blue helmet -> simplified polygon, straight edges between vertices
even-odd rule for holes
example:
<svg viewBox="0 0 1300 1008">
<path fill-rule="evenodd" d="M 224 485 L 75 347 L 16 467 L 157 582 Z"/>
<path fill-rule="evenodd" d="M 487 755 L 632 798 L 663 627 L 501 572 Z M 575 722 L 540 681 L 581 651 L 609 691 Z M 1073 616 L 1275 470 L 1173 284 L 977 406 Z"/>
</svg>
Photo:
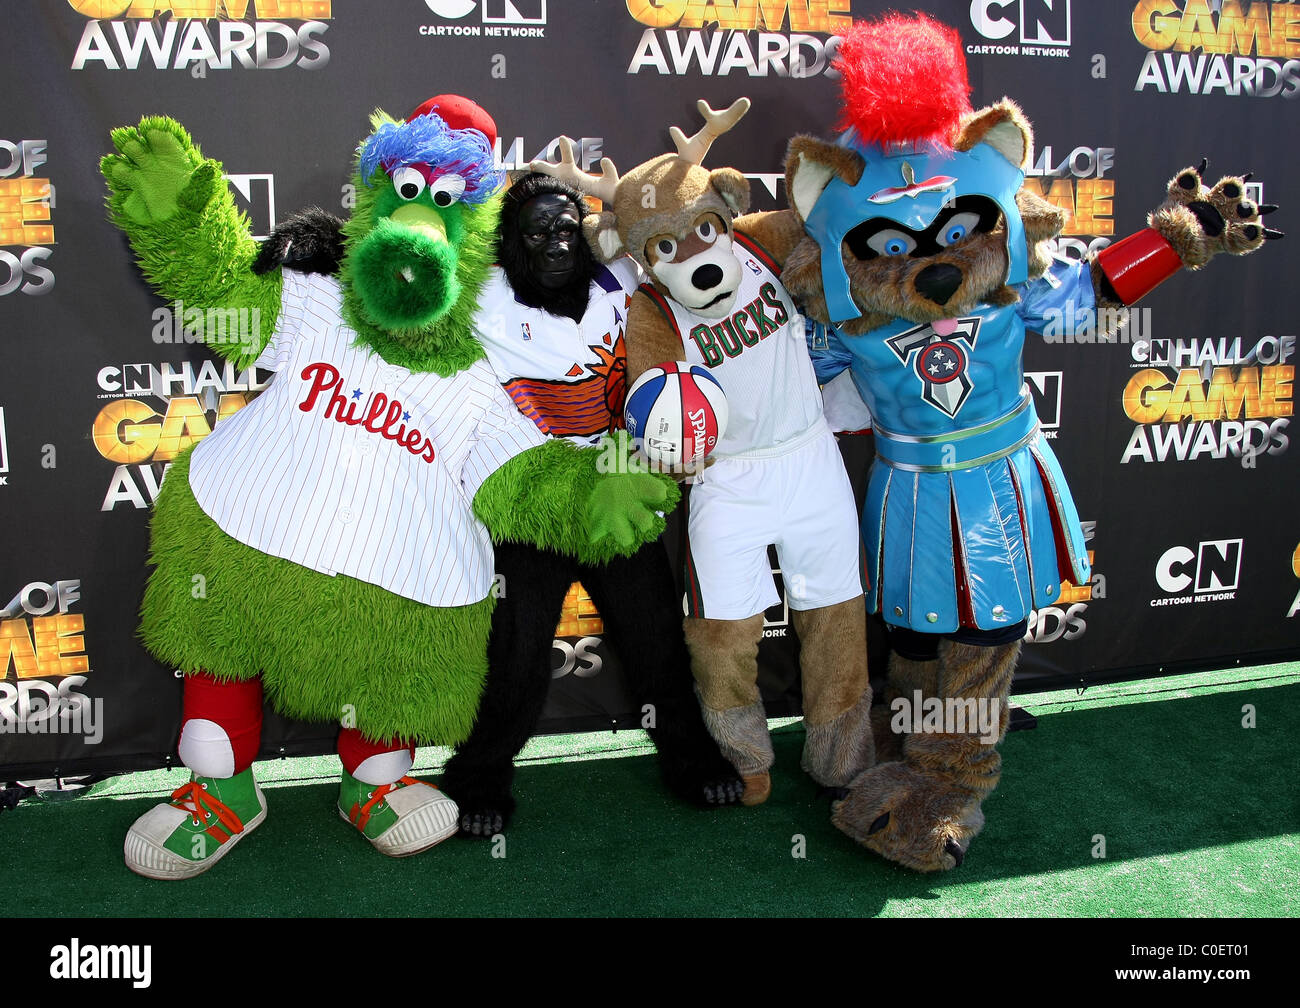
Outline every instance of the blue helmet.
<svg viewBox="0 0 1300 1008">
<path fill-rule="evenodd" d="M 913 231 L 925 231 L 943 209 L 962 196 L 983 196 L 996 203 L 1006 222 L 1008 262 L 1006 284 L 1019 284 L 1028 280 L 1028 249 L 1015 195 L 1023 183 L 1025 173 L 989 144 L 981 142 L 966 151 L 916 144 L 891 144 L 886 147 L 860 142 L 851 127 L 836 142 L 859 155 L 864 165 L 861 179 L 852 187 L 836 176 L 827 184 L 805 219 L 806 230 L 820 245 L 823 289 L 831 320 L 837 323 L 856 318 L 861 312 L 852 300 L 849 278 L 843 264 L 841 244 L 848 233 L 867 220 L 887 219 Z"/>
</svg>

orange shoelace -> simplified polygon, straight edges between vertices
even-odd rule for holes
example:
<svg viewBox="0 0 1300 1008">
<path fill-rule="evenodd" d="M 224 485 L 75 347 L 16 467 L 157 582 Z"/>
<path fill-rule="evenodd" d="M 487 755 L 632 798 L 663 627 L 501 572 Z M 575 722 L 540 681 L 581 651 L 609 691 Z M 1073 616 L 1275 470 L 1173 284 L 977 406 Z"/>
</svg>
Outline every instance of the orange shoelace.
<svg viewBox="0 0 1300 1008">
<path fill-rule="evenodd" d="M 372 813 L 383 801 L 386 795 L 404 786 L 424 783 L 406 774 L 396 782 L 379 786 L 371 793 L 368 801 L 363 805 L 355 802 L 349 814 L 350 821 L 360 830 L 364 830 Z"/>
<path fill-rule="evenodd" d="M 189 813 L 193 824 L 197 826 L 214 816 L 221 825 L 213 824 L 204 831 L 217 840 L 219 844 L 224 844 L 231 835 L 242 833 L 245 827 L 239 817 L 228 807 L 196 781 L 192 780 L 173 791 L 171 805 Z"/>
</svg>

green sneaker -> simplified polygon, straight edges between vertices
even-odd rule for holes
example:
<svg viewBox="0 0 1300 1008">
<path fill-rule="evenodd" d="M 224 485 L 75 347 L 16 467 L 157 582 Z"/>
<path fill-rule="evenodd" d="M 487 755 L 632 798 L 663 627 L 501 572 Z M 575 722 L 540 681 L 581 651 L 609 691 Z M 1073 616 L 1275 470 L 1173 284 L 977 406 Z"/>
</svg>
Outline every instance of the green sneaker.
<svg viewBox="0 0 1300 1008">
<path fill-rule="evenodd" d="M 343 771 L 338 808 L 341 817 L 355 826 L 380 852 L 393 857 L 403 857 L 421 852 L 457 833 L 459 811 L 455 802 L 434 786 L 408 776 L 388 785 L 367 785 Z"/>
<path fill-rule="evenodd" d="M 124 846 L 125 861 L 129 870 L 146 877 L 165 880 L 192 878 L 206 871 L 266 818 L 266 801 L 255 781 L 251 767 L 234 777 L 221 779 L 193 776 L 191 781 L 175 790 L 169 803 L 156 806 L 137 820 L 128 832 Z"/>
</svg>

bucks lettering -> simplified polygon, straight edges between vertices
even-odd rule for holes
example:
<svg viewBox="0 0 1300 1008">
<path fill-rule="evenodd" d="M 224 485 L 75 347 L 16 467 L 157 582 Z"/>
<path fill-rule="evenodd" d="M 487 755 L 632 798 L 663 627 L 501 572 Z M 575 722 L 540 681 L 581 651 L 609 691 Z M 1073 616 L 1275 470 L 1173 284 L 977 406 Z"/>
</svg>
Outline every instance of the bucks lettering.
<svg viewBox="0 0 1300 1008">
<path fill-rule="evenodd" d="M 754 346 L 788 321 L 788 314 L 777 293 L 773 283 L 767 282 L 760 287 L 760 296 L 727 318 L 712 325 L 703 323 L 692 328 L 689 334 L 697 346 L 707 367 L 714 368 L 726 358 L 736 358 L 748 347 Z"/>
</svg>

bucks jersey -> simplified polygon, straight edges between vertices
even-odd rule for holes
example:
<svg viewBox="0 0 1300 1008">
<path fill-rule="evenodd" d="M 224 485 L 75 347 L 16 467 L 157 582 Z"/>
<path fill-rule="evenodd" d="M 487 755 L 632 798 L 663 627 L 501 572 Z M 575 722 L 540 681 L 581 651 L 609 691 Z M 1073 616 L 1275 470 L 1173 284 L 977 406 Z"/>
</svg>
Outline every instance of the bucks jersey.
<svg viewBox="0 0 1300 1008">
<path fill-rule="evenodd" d="M 709 320 L 664 297 L 647 284 L 639 289 L 652 299 L 680 336 L 686 361 L 708 367 L 726 394 L 729 413 L 727 430 L 714 452 L 715 458 L 776 456 L 806 441 L 809 434 L 824 427 L 820 391 L 807 348 L 803 320 L 777 276 L 776 264 L 751 238 L 737 233 L 731 249 L 742 264 L 742 280 L 730 316 Z"/>
</svg>

